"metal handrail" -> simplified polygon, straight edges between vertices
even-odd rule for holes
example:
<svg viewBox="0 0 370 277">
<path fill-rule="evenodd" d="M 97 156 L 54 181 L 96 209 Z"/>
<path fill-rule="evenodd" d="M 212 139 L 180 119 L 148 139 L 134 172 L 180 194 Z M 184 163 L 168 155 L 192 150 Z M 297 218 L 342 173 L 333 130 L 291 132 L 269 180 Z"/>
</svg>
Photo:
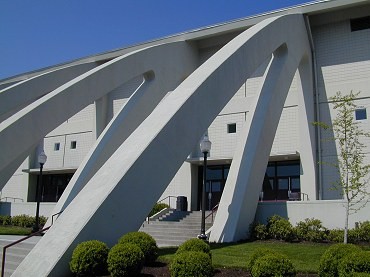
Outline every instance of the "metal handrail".
<svg viewBox="0 0 370 277">
<path fill-rule="evenodd" d="M 177 198 L 177 196 L 168 196 L 158 201 L 158 203 L 162 202 L 168 198 L 168 205 L 170 208 L 171 204 L 170 206 L 171 198 Z"/>
<path fill-rule="evenodd" d="M 212 208 L 211 213 L 206 216 L 205 218 L 206 220 L 209 216 L 213 217 L 211 219 L 212 221 L 211 220 L 212 224 L 214 219 L 214 214 L 217 209 L 218 211 L 219 203 L 217 204 Z"/>
<path fill-rule="evenodd" d="M 15 202 L 15 200 L 22 200 L 20 201 L 24 202 L 24 199 L 15 197 L 5 197 L 4 197 L 0 199 L 1 202 L 4 198 L 5 199 L 4 203 L 5 201 L 6 203 L 8 198 L 10 199 L 13 199 L 13 202 Z"/>
<path fill-rule="evenodd" d="M 40 234 L 48 230 L 53 224 L 54 220 L 54 216 L 61 214 L 63 211 L 64 210 L 52 215 L 52 221 L 51 225 L 36 232 L 32 233 L 29 235 L 23 238 L 9 244 L 4 246 L 3 249 L 2 263 L 1 270 L 1 277 L 4 277 L 5 271 L 5 265 L 6 249 L 17 244 L 26 240 L 32 237 Z"/>
</svg>

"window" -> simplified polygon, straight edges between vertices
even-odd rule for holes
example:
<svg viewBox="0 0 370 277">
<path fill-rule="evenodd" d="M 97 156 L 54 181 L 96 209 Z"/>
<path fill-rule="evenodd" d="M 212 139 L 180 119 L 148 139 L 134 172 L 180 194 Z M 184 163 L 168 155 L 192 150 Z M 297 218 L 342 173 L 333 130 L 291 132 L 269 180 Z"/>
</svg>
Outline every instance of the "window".
<svg viewBox="0 0 370 277">
<path fill-rule="evenodd" d="M 355 116 L 356 120 L 362 120 L 367 119 L 367 115 L 366 108 L 359 108 L 355 110 Z"/>
<path fill-rule="evenodd" d="M 59 151 L 60 149 L 60 143 L 55 143 L 54 146 L 54 151 Z"/>
<path fill-rule="evenodd" d="M 70 148 L 72 149 L 76 149 L 77 145 L 77 141 L 71 141 L 71 145 Z"/>
<path fill-rule="evenodd" d="M 230 133 L 236 133 L 236 123 L 231 123 L 233 124 L 228 124 L 227 127 L 227 132 Z"/>
<path fill-rule="evenodd" d="M 367 17 L 364 17 L 353 19 L 350 20 L 351 30 L 352 32 L 357 31 L 368 29 L 370 29 L 370 16 L 365 16 Z"/>
</svg>

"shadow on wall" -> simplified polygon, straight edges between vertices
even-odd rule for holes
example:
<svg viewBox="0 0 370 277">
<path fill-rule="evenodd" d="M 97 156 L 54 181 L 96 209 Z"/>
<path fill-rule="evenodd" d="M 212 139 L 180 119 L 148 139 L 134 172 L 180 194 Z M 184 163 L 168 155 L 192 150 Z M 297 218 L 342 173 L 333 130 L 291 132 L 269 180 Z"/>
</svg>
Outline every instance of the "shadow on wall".
<svg viewBox="0 0 370 277">
<path fill-rule="evenodd" d="M 284 218 L 288 218 L 287 203 L 286 201 L 267 201 L 263 202 L 259 202 L 259 204 L 257 208 L 255 216 L 255 222 L 258 222 L 263 224 L 267 224 L 267 222 L 268 218 L 274 215 L 279 215 L 283 217 Z M 262 203 L 263 203 L 263 205 L 259 205 Z"/>
</svg>

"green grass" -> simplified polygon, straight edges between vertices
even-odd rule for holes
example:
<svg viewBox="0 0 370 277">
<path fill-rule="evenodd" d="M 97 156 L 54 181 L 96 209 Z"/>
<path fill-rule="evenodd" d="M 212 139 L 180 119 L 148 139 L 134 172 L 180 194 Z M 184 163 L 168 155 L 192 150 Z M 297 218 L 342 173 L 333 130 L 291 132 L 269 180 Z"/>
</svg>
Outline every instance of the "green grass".
<svg viewBox="0 0 370 277">
<path fill-rule="evenodd" d="M 31 234 L 32 230 L 32 228 L 27 228 L 15 226 L 0 226 L 0 235 L 27 235 Z"/>
<path fill-rule="evenodd" d="M 213 265 L 217 268 L 227 267 L 230 268 L 246 268 L 248 260 L 254 251 L 259 248 L 269 248 L 287 255 L 300 273 L 317 273 L 321 256 L 330 245 L 331 244 L 301 243 L 288 243 L 272 241 L 258 241 L 254 242 L 237 243 L 227 244 L 211 244 Z M 159 252 L 159 260 L 170 262 L 174 253 L 176 252 L 176 248 L 162 248 Z"/>
</svg>

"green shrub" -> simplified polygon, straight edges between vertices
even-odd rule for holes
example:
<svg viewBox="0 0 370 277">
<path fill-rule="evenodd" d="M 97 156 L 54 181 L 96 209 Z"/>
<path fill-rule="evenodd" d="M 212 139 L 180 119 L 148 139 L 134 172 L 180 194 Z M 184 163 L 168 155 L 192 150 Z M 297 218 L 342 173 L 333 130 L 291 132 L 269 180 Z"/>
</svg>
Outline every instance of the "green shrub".
<svg viewBox="0 0 370 277">
<path fill-rule="evenodd" d="M 13 226 L 26 227 L 31 227 L 35 225 L 35 217 L 34 217 L 27 215 L 23 214 L 21 215 L 13 216 L 11 219 L 11 223 Z"/>
<path fill-rule="evenodd" d="M 360 236 L 360 241 L 365 242 L 370 242 L 370 221 L 364 221 L 366 222 L 359 223 L 359 230 Z"/>
<path fill-rule="evenodd" d="M 296 230 L 297 238 L 300 240 L 315 242 L 321 242 L 325 240 L 326 238 L 327 228 L 323 227 L 321 221 L 317 219 L 312 218 L 310 219 L 307 218 L 303 221 L 298 222 L 296 226 Z"/>
<path fill-rule="evenodd" d="M 247 265 L 247 269 L 251 272 L 254 265 L 257 259 L 258 259 L 266 255 L 273 254 L 277 253 L 276 252 L 268 248 L 258 248 L 260 249 L 256 249 L 252 254 L 249 260 Z"/>
<path fill-rule="evenodd" d="M 11 225 L 11 216 L 7 215 L 0 215 L 0 225 Z"/>
<path fill-rule="evenodd" d="M 206 253 L 193 251 L 184 251 L 186 252 L 176 253 L 169 267 L 171 277 L 193 277 L 195 276 L 200 277 L 204 277 L 213 276 L 213 269 L 211 259 Z"/>
<path fill-rule="evenodd" d="M 182 244 L 179 247 L 176 252 L 176 254 L 177 254 L 188 251 L 202 252 L 208 255 L 209 255 L 210 258 L 212 258 L 211 253 L 210 246 L 204 241 L 200 239 L 196 238 L 193 238 L 186 241 Z"/>
<path fill-rule="evenodd" d="M 156 203 L 149 214 L 148 217 L 150 217 L 156 214 L 162 210 L 166 208 L 170 208 L 168 207 L 170 206 L 164 203 Z"/>
<path fill-rule="evenodd" d="M 94 276 L 103 275 L 107 273 L 107 258 L 109 249 L 105 243 L 95 240 L 79 243 L 75 249 L 74 249 L 70 263 L 70 268 L 71 272 L 78 276 Z"/>
<path fill-rule="evenodd" d="M 328 235 L 327 237 L 329 241 L 337 243 L 341 243 L 343 242 L 344 234 L 344 230 L 340 229 L 332 229 L 334 230 L 330 230 Z"/>
<path fill-rule="evenodd" d="M 296 276 L 296 270 L 294 266 L 290 260 L 284 255 L 276 253 L 272 254 L 268 254 L 261 257 L 256 260 L 251 270 L 251 275 L 254 277 L 267 277 L 274 276 L 285 277 Z"/>
<path fill-rule="evenodd" d="M 121 244 L 128 243 L 132 243 L 138 245 L 141 250 L 144 254 L 145 259 L 145 263 L 148 264 L 155 262 L 158 256 L 158 247 L 155 240 L 150 235 L 143 232 L 131 232 L 124 235 L 119 239 L 119 243 Z"/>
<path fill-rule="evenodd" d="M 339 277 L 343 277 L 352 276 L 354 272 L 355 273 L 366 273 L 370 274 L 370 252 L 364 251 L 358 251 L 354 252 L 349 255 L 344 256 L 341 260 L 338 270 L 339 274 Z"/>
<path fill-rule="evenodd" d="M 352 274 L 351 277 L 370 277 L 370 274 L 368 273 L 358 273 L 356 272 Z"/>
<path fill-rule="evenodd" d="M 257 223 L 253 223 L 251 226 L 251 238 L 255 240 L 264 240 L 268 239 L 268 232 L 267 227 L 265 224 Z"/>
<path fill-rule="evenodd" d="M 143 266 L 145 257 L 144 254 L 138 245 L 131 243 L 119 243 L 112 247 L 112 248 L 109 252 L 107 261 L 108 265 L 108 270 L 112 277 L 118 277 L 137 276 L 141 270 Z"/>
<path fill-rule="evenodd" d="M 334 277 L 338 276 L 338 267 L 342 258 L 347 255 L 352 254 L 350 253 L 361 251 L 359 247 L 352 244 L 336 244 L 331 246 L 325 251 L 320 260 L 319 267 L 319 276 L 322 277 Z"/>
<path fill-rule="evenodd" d="M 294 239 L 294 230 L 291 224 L 288 219 L 286 219 L 278 215 L 274 215 L 268 219 L 267 229 L 270 237 L 275 239 L 280 240 L 290 241 Z"/>
</svg>

